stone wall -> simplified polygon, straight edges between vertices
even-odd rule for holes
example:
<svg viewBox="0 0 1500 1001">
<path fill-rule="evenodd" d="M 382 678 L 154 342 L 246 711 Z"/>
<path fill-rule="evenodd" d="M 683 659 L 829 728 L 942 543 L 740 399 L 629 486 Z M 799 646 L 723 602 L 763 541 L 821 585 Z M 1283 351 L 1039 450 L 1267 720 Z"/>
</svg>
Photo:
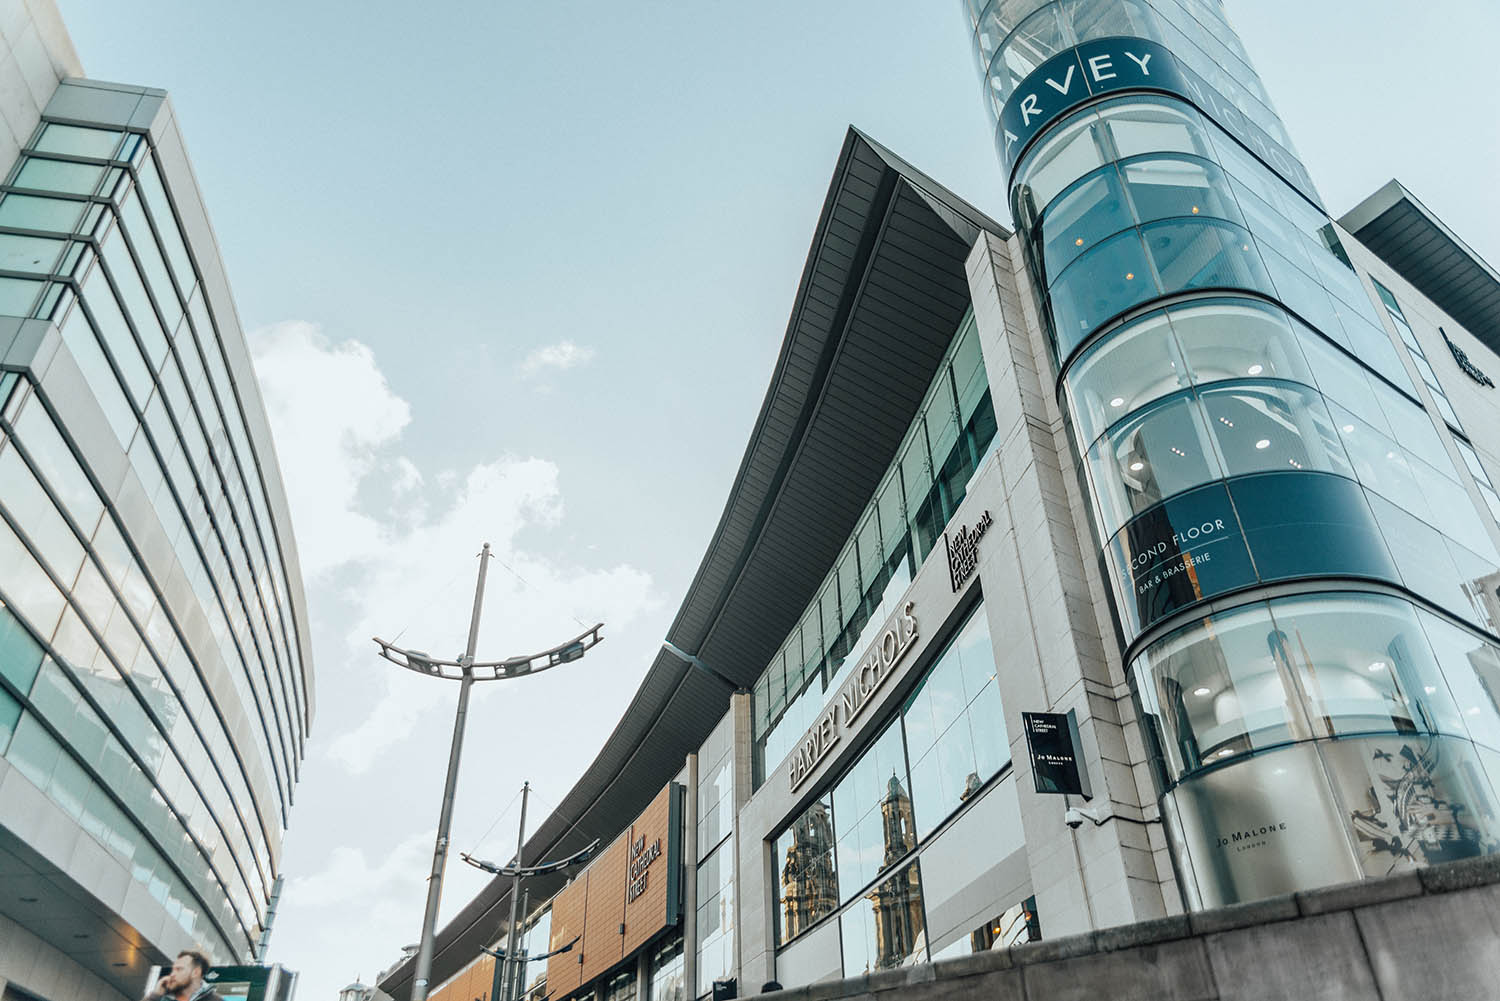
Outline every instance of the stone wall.
<svg viewBox="0 0 1500 1001">
<path fill-rule="evenodd" d="M 1500 997 L 1500 856 L 1489 856 L 1235 906 L 1143 922 L 922 965 L 760 995 L 770 1001 L 969 1001 L 1281 1001 L 1474 1001 Z"/>
</svg>

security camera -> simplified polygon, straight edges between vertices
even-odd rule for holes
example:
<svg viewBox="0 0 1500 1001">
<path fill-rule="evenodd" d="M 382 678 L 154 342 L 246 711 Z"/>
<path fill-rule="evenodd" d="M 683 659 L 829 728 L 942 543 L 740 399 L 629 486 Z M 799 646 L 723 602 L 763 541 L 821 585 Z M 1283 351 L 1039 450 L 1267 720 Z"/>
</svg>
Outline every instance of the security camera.
<svg viewBox="0 0 1500 1001">
<path fill-rule="evenodd" d="M 1068 827 L 1075 830 L 1081 827 L 1086 820 L 1092 821 L 1095 826 L 1101 826 L 1107 818 L 1100 817 L 1095 810 L 1070 806 L 1065 811 L 1064 821 Z"/>
</svg>

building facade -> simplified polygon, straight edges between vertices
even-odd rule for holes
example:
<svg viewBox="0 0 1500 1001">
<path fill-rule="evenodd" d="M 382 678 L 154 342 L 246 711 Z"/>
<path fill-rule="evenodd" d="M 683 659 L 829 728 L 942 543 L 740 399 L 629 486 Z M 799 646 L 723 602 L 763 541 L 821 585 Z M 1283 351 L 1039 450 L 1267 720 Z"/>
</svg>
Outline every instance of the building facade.
<svg viewBox="0 0 1500 1001">
<path fill-rule="evenodd" d="M 168 98 L 162 90 L 87 81 L 53 3 L 17 0 L 3 4 L 5 185 L 0 186 L 0 798 L 0 977 L 7 1000 L 138 997 L 150 968 L 193 946 L 221 964 L 251 963 L 261 955 L 279 885 L 280 847 L 313 710 L 308 625 L 291 526 L 267 421 L 216 244 Z"/>
<path fill-rule="evenodd" d="M 721 980 L 743 996 L 772 980 L 788 987 L 1364 878 L 1500 849 L 1500 390 L 1500 278 L 1401 188 L 1383 189 L 1338 223 L 1329 217 L 1218 4 L 1209 0 L 972 0 L 966 6 L 1016 228 L 1004 227 L 852 129 L 825 200 L 777 366 L 718 529 L 667 638 L 744 687 L 737 692 L 663 652 L 600 756 L 527 847 L 527 858 L 558 858 L 582 847 L 582 830 L 619 832 L 667 780 L 685 786 L 682 917 L 584 977 L 529 982 L 534 998 L 702 998 Z M 502 932 L 506 887 L 496 882 L 439 935 L 435 978 L 456 977 Z M 1024 728 L 1033 712 L 1070 717 L 1090 796 L 1058 794 L 1037 768 Z M 654 956 L 680 953 L 680 991 L 656 991 Z M 397 998 L 410 986 L 408 962 L 381 982 Z M 554 898 L 548 947 L 564 945 Z M 531 921 L 550 913 L 538 886 Z"/>
</svg>

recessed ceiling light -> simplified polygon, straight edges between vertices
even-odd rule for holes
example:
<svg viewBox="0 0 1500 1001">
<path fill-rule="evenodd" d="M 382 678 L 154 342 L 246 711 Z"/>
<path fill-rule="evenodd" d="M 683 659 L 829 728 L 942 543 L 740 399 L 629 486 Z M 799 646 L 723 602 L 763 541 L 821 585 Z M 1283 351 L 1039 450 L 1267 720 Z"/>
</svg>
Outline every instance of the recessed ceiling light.
<svg viewBox="0 0 1500 1001">
<path fill-rule="evenodd" d="M 1225 748 L 1217 752 L 1217 757 L 1227 757 L 1233 753 L 1232 749 Z"/>
<path fill-rule="evenodd" d="M 1249 367 L 1248 374 L 1253 376 L 1261 374 L 1263 370 L 1263 366 L 1259 364 L 1256 364 Z"/>
<path fill-rule="evenodd" d="M 1383 670 L 1386 666 L 1383 661 L 1376 661 L 1371 663 L 1367 666 L 1367 670 L 1371 672 L 1377 672 Z"/>
<path fill-rule="evenodd" d="M 1136 461 L 1131 463 L 1129 467 L 1131 471 L 1141 471 L 1144 467 L 1144 463 L 1140 461 Z"/>
<path fill-rule="evenodd" d="M 1135 276 L 1133 272 L 1130 272 L 1125 275 L 1126 280 L 1133 280 Z"/>
<path fill-rule="evenodd" d="M 1350 424 L 1347 424 L 1342 427 L 1342 431 L 1346 433 L 1352 433 L 1354 430 L 1354 426 Z"/>
<path fill-rule="evenodd" d="M 1271 442 L 1267 439 L 1260 439 L 1255 444 L 1255 448 L 1262 450 L 1268 448 Z"/>
<path fill-rule="evenodd" d="M 1193 694 L 1200 697 L 1210 695 L 1212 690 L 1207 687 L 1200 687 L 1195 689 Z"/>
<path fill-rule="evenodd" d="M 1428 685 L 1423 687 L 1426 694 L 1434 694 L 1437 690 L 1435 686 Z"/>
<path fill-rule="evenodd" d="M 1110 407 L 1119 407 L 1123 405 L 1125 401 L 1122 397 L 1116 397 L 1110 400 Z"/>
<path fill-rule="evenodd" d="M 1082 246 L 1084 241 L 1081 237 L 1075 239 L 1075 246 Z"/>
</svg>

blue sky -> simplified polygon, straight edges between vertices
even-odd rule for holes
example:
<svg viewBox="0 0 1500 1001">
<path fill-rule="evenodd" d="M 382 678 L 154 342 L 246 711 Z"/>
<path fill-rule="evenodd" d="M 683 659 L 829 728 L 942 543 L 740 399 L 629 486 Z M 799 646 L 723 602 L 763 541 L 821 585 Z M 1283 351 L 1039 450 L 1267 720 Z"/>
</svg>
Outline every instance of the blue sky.
<svg viewBox="0 0 1500 1001">
<path fill-rule="evenodd" d="M 477 694 L 453 843 L 501 857 L 515 824 L 506 807 L 523 778 L 536 783 L 543 812 L 558 802 L 620 714 L 703 555 L 763 395 L 837 152 L 851 122 L 991 214 L 1005 217 L 1003 193 L 958 2 L 564 3 L 152 3 L 58 0 L 85 68 L 92 77 L 161 86 L 171 92 L 277 423 L 314 615 L 320 708 L 286 847 L 287 887 L 271 957 L 303 972 L 302 998 L 328 998 L 357 974 L 368 980 L 416 936 L 454 692 L 386 669 L 367 637 L 406 629 L 405 641 L 437 651 L 461 645 L 477 547 L 488 538 L 500 554 L 480 655 L 503 656 L 549 645 L 602 616 L 611 639 L 567 675 Z M 1486 50 L 1500 34 L 1500 8 L 1489 0 L 1346 4 L 1245 0 L 1228 8 L 1331 211 L 1338 216 L 1394 175 L 1491 262 L 1500 261 L 1500 124 Z M 570 733 L 544 733 L 532 721 L 560 698 L 577 705 Z M 454 914 L 481 882 L 453 868 L 443 914 Z"/>
</svg>

